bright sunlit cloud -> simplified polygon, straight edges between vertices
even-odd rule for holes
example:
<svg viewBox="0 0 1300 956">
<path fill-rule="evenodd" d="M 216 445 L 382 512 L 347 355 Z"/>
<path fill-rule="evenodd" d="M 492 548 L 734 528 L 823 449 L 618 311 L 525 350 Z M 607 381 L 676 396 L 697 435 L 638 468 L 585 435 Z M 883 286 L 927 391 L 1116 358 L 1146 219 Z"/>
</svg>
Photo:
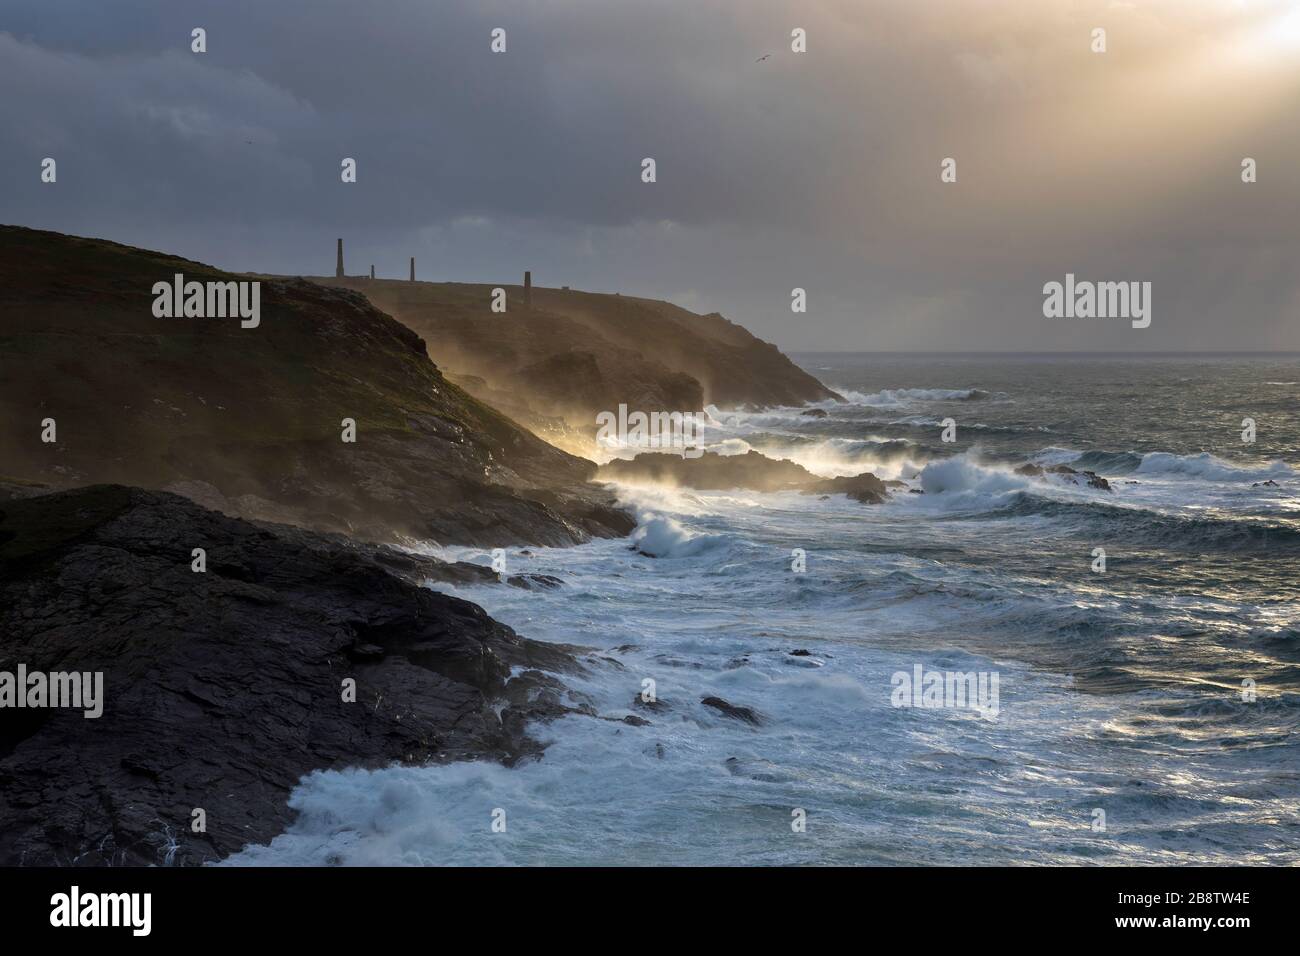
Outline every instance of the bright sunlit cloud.
<svg viewBox="0 0 1300 956">
<path fill-rule="evenodd" d="M 1294 9 L 1283 13 L 1269 28 L 1268 35 L 1277 45 L 1292 49 L 1300 49 L 1300 6 Z"/>
</svg>

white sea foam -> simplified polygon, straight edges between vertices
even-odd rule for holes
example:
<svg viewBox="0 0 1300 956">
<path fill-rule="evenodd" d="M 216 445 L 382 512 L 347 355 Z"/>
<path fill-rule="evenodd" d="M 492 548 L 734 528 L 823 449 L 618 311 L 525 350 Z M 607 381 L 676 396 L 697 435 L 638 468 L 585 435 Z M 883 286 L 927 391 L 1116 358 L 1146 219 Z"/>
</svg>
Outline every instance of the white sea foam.
<svg viewBox="0 0 1300 956">
<path fill-rule="evenodd" d="M 834 437 L 817 442 L 786 445 L 768 445 L 759 450 L 768 457 L 793 461 L 814 474 L 828 478 L 857 475 L 869 471 L 884 479 L 914 476 L 919 469 L 914 460 L 920 456 L 920 452 L 911 441 L 883 436 L 869 435 L 861 439 L 851 439 Z"/>
<path fill-rule="evenodd" d="M 726 535 L 708 535 L 692 533 L 674 518 L 665 515 L 647 514 L 632 534 L 631 541 L 638 551 L 649 556 L 659 558 L 684 558 L 695 557 L 726 546 L 729 540 Z"/>
<path fill-rule="evenodd" d="M 977 463 L 964 454 L 925 465 L 920 474 L 921 487 L 928 495 L 958 495 L 993 499 L 1024 490 L 1030 486 L 1029 478 L 1014 474 L 1011 470 Z"/>
<path fill-rule="evenodd" d="M 938 402 L 967 401 L 978 398 L 987 397 L 988 393 L 976 388 L 954 389 L 915 388 L 886 389 L 873 393 L 865 393 L 851 389 L 832 387 L 851 403 L 871 407 L 900 407 L 917 402 Z"/>
<path fill-rule="evenodd" d="M 1205 452 L 1194 455 L 1178 455 L 1162 452 L 1153 452 L 1145 455 L 1134 474 L 1153 476 L 1180 476 L 1220 482 L 1275 480 L 1296 477 L 1293 469 L 1283 461 L 1276 460 L 1262 466 L 1253 467 L 1232 464 Z"/>
<path fill-rule="evenodd" d="M 1204 455 L 1113 455 L 1122 479 L 1111 492 L 1070 483 L 1069 476 L 1017 476 L 1014 463 L 1066 464 L 1085 454 L 1073 448 L 1026 446 L 1025 432 L 1046 426 L 988 418 L 1002 465 L 969 451 L 919 463 L 920 496 L 899 491 L 886 506 L 864 506 L 843 497 L 613 486 L 639 520 L 633 539 L 509 554 L 510 571 L 552 573 L 565 582 L 553 592 L 470 584 L 457 592 L 529 638 L 594 648 L 581 673 L 556 676 L 592 701 L 599 717 L 573 715 L 531 730 L 549 746 L 542 758 L 510 768 L 485 763 L 312 774 L 293 793 L 299 820 L 268 848 L 250 848 L 232 864 L 317 864 L 1158 863 L 1175 850 L 1185 862 L 1239 863 L 1243 841 L 1269 848 L 1270 862 L 1300 862 L 1268 822 L 1296 807 L 1247 794 L 1277 786 L 1259 760 L 1255 739 L 1277 741 L 1264 703 L 1236 709 L 1229 694 L 1201 686 L 1091 695 L 1073 690 L 1065 668 L 1111 657 L 1110 635 L 1160 635 L 1123 644 L 1137 667 L 1174 653 L 1172 635 L 1212 633 L 1228 619 L 1245 634 L 1289 627 L 1295 615 L 1283 596 L 1267 608 L 1223 593 L 1139 588 L 1134 577 L 1099 578 L 1088 570 L 1093 545 L 1140 541 L 1143 512 L 1254 514 L 1269 501 L 1295 512 L 1288 495 L 1249 482 L 1295 477 L 1284 463 L 1241 465 Z M 975 399 L 974 390 L 907 389 L 846 395 L 861 401 L 857 433 L 852 409 L 830 402 L 827 435 L 799 409 L 717 414 L 705 433 L 713 448 L 744 451 L 762 430 L 760 450 L 828 475 L 887 470 L 946 450 L 914 432 L 913 455 L 880 418 L 936 421 L 948 412 L 922 403 Z M 970 714 L 893 709 L 889 675 L 919 663 L 928 671 L 1000 671 L 1002 711 L 996 725 Z M 1102 797 L 1125 820 L 1124 840 L 1088 841 L 1089 809 Z M 762 725 L 741 724 L 702 704 L 711 695 L 759 712 Z M 1203 711 L 1209 699 L 1228 716 L 1208 733 L 1209 709 L 1191 729 L 1176 714 L 1181 706 Z M 645 677 L 655 679 L 663 712 L 631 707 Z M 1018 663 L 1018 648 L 1052 644 L 1059 655 L 1036 667 Z M 1133 749 L 1116 742 L 1130 735 L 1162 734 L 1160 747 Z M 1290 774 L 1294 753 L 1279 743 L 1269 763 Z M 1100 452 L 1065 425 L 1058 441 Z M 808 812 L 807 833 L 789 829 L 794 807 Z M 483 550 L 439 549 L 444 556 L 486 560 Z M 507 832 L 490 830 L 495 808 L 506 810 Z M 792 549 L 805 551 L 806 572 L 791 572 Z M 968 637 L 996 634 L 982 657 Z M 1252 746 L 1223 747 L 1234 734 L 1244 734 Z M 651 721 L 634 727 L 620 720 L 632 712 Z"/>
<path fill-rule="evenodd" d="M 741 438 L 729 438 L 714 444 L 706 444 L 706 450 L 725 456 L 743 455 L 752 450 L 752 446 Z"/>
</svg>

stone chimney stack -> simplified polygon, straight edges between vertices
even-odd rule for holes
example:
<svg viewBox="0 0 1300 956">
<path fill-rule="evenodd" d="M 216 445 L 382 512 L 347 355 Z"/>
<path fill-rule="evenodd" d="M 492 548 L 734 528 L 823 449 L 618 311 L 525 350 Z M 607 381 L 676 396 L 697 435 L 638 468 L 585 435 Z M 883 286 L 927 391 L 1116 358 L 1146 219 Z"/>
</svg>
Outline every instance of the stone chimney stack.
<svg viewBox="0 0 1300 956">
<path fill-rule="evenodd" d="M 337 245 L 336 277 L 340 278 L 344 277 L 343 250 L 343 242 L 342 238 L 337 238 Z"/>
<path fill-rule="evenodd" d="M 370 268 L 370 279 L 373 280 L 375 279 L 375 266 L 372 264 Z"/>
<path fill-rule="evenodd" d="M 414 282 L 415 280 L 415 258 L 411 256 L 410 261 L 410 277 L 409 281 Z"/>
<path fill-rule="evenodd" d="M 525 271 L 524 276 L 524 307 L 526 311 L 531 310 L 531 271 Z"/>
</svg>

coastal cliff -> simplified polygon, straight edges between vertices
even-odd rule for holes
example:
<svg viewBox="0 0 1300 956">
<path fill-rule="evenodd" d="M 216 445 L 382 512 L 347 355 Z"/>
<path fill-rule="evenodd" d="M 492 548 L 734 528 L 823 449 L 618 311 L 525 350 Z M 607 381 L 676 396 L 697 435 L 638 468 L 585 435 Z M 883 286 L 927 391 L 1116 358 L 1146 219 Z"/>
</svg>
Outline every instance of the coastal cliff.
<svg viewBox="0 0 1300 956">
<path fill-rule="evenodd" d="M 370 302 L 418 332 L 453 376 L 472 392 L 555 441 L 563 425 L 578 432 L 594 431 L 594 415 L 622 404 L 644 411 L 697 411 L 712 403 L 720 407 L 797 405 L 840 397 L 793 363 L 774 346 L 716 313 L 701 315 L 660 300 L 532 286 L 527 309 L 522 287 L 505 285 L 506 312 L 492 312 L 493 285 L 411 282 L 357 278 L 313 278 L 313 282 L 360 291 Z"/>
<path fill-rule="evenodd" d="M 596 466 L 546 443 L 442 376 L 420 337 L 354 292 L 299 280 L 260 279 L 260 322 L 245 328 L 238 317 L 156 317 L 152 290 L 157 281 L 252 281 L 188 260 L 115 243 L 0 225 L 0 477 L 36 483 L 52 489 L 107 482 L 176 491 L 228 514 L 288 523 L 382 541 L 403 535 L 446 543 L 498 546 L 516 543 L 562 545 L 628 533 L 633 523 L 599 487 L 589 484 Z M 345 420 L 354 423 L 353 441 L 345 441 Z"/>
</svg>

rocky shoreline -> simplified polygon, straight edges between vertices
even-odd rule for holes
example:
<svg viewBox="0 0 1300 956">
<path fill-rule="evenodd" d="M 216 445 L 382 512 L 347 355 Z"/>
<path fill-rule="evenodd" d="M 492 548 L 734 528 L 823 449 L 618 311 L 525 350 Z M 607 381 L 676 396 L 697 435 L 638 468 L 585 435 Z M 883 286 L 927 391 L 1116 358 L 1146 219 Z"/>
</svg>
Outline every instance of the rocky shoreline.
<svg viewBox="0 0 1300 956">
<path fill-rule="evenodd" d="M 579 650 L 524 639 L 473 604 L 420 586 L 425 580 L 480 581 L 495 577 L 482 566 L 446 563 L 286 526 L 258 524 L 212 512 L 176 495 L 118 486 L 97 486 L 0 502 L 0 671 L 22 662 L 28 671 L 96 671 L 104 673 L 104 714 L 95 720 L 68 709 L 9 710 L 0 732 L 0 865 L 113 865 L 196 864 L 220 859 L 251 843 L 265 843 L 284 830 L 294 815 L 286 800 L 303 775 L 321 769 L 471 759 L 515 761 L 537 755 L 543 746 L 524 731 L 528 721 L 588 710 L 551 675 L 580 670 Z M 206 570 L 193 571 L 193 548 L 206 551 Z M 345 701 L 344 680 L 355 680 L 355 701 Z M 205 832 L 193 832 L 196 811 L 202 811 Z M 554 585 L 516 577 L 515 586 Z"/>
<path fill-rule="evenodd" d="M 468 375 L 443 375 L 419 334 L 372 304 L 388 287 L 342 288 L 296 279 L 236 275 L 163 253 L 20 227 L 0 226 L 0 432 L 6 440 L 0 477 L 0 674 L 93 674 L 103 685 L 102 713 L 92 717 L 34 694 L 0 723 L 0 865 L 190 865 L 216 861 L 282 833 L 295 817 L 287 798 L 304 775 L 319 770 L 478 759 L 512 763 L 542 754 L 528 723 L 573 713 L 602 717 L 560 677 L 618 663 L 520 636 L 471 603 L 427 588 L 430 581 L 538 588 L 564 586 L 545 576 L 498 577 L 482 566 L 418 557 L 385 543 L 405 538 L 481 547 L 562 546 L 630 534 L 635 525 L 591 462 L 554 447 L 514 421 L 592 412 L 626 396 L 648 405 L 700 407 L 701 401 L 789 403 L 838 397 L 774 349 L 718 315 L 700 316 L 647 300 L 542 290 L 526 322 L 486 322 L 477 289 L 412 283 L 393 304 L 407 321 L 461 359 L 471 344 L 490 356 L 511 335 L 518 395 Z M 181 274 L 200 283 L 260 283 L 260 319 L 252 324 L 154 313 L 149 296 L 154 282 Z M 733 480 L 724 471 L 750 472 L 749 486 L 883 500 L 885 485 L 869 474 L 827 481 L 789 462 L 729 460 L 695 465 L 703 481 Z M 647 330 L 675 347 L 666 366 L 637 349 Z M 756 722 L 759 716 L 718 699 L 708 704 L 730 718 Z M 656 456 L 641 456 L 637 469 L 657 469 Z M 574 349 L 578 341 L 595 343 L 598 355 Z M 646 717 L 604 716 L 640 726 Z"/>
</svg>

